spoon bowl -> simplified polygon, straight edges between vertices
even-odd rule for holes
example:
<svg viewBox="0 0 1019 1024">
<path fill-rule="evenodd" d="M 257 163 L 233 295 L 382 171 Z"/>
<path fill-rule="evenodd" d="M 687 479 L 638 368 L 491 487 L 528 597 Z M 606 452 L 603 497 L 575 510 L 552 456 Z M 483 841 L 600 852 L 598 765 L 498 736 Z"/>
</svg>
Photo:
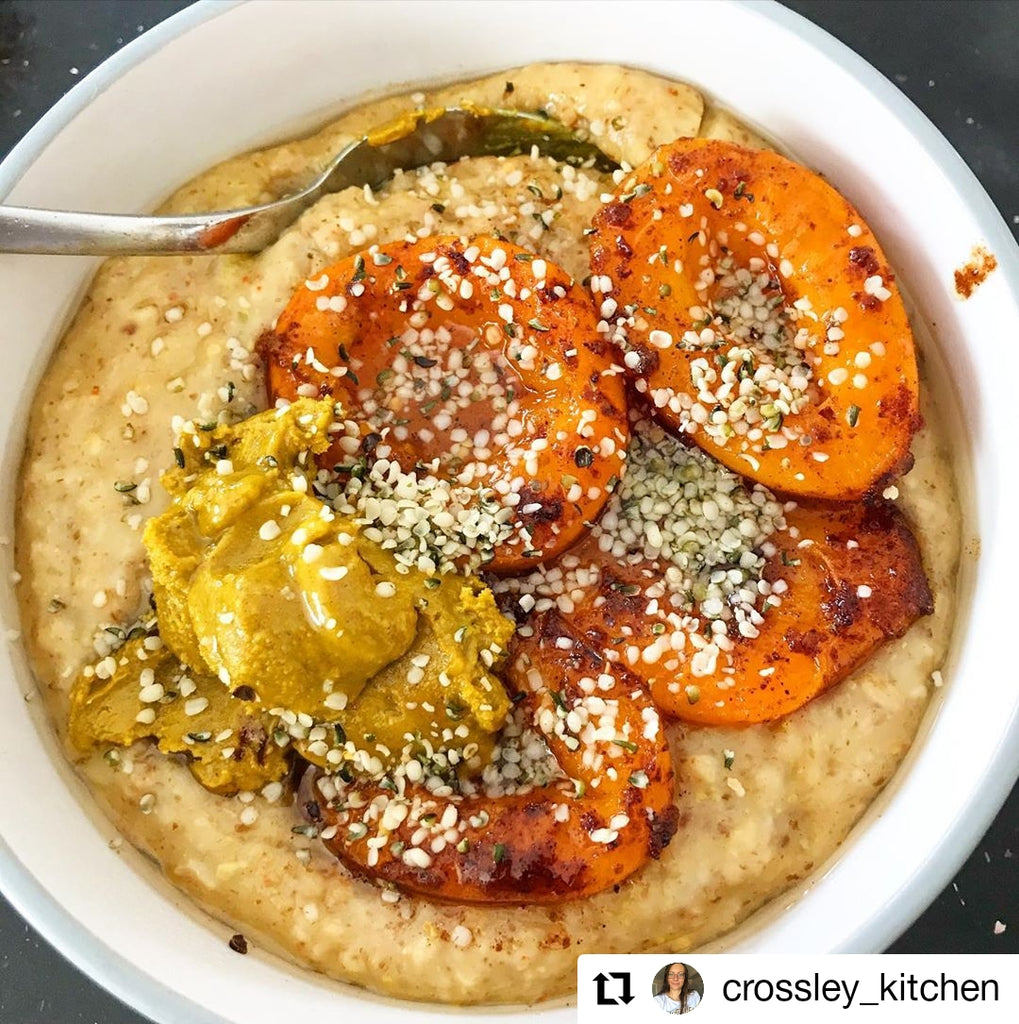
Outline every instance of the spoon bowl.
<svg viewBox="0 0 1019 1024">
<path fill-rule="evenodd" d="M 270 245 L 305 210 L 323 196 L 353 186 L 378 187 L 399 170 L 482 155 L 511 155 L 536 147 L 542 153 L 575 165 L 589 163 L 605 171 L 618 166 L 596 147 L 568 130 L 565 126 L 542 115 L 514 110 L 459 107 L 414 111 L 346 145 L 323 171 L 300 189 L 268 203 L 243 208 L 187 215 L 163 216 L 120 215 L 0 206 L 0 253 L 83 255 L 142 255 L 256 253 Z"/>
</svg>

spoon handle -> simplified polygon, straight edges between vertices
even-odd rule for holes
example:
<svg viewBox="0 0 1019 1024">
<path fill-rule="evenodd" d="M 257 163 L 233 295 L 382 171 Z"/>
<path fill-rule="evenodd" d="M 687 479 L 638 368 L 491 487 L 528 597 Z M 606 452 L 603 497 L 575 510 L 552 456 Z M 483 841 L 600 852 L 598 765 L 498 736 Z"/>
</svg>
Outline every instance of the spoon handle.
<svg viewBox="0 0 1019 1024">
<path fill-rule="evenodd" d="M 232 252 L 257 252 L 276 237 L 281 227 L 292 219 L 294 213 L 280 209 L 282 203 L 206 214 L 176 216 L 134 216 L 24 208 L 0 205 L 0 253 L 108 255 Z"/>
</svg>

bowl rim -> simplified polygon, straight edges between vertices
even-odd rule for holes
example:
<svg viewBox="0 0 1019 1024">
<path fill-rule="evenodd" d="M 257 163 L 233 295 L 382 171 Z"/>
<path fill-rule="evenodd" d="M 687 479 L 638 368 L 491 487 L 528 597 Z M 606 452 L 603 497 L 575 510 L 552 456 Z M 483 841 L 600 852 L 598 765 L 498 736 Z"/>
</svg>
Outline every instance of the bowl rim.
<svg viewBox="0 0 1019 1024">
<path fill-rule="evenodd" d="M 834 36 L 777 2 L 755 3 L 750 0 L 731 0 L 798 34 L 808 46 L 842 65 L 860 87 L 873 95 L 912 135 L 923 154 L 945 174 L 953 187 L 967 197 L 966 205 L 998 260 L 998 271 L 1019 306 L 1019 250 L 1003 218 L 974 174 L 938 129 L 894 84 Z M 95 943 L 93 935 L 52 897 L 0 837 L 0 886 L 15 907 L 58 950 L 90 978 L 125 1003 L 156 1020 L 185 1018 L 201 1024 L 225 1024 L 225 1019 L 148 976 L 128 960 Z M 976 845 L 1019 775 L 1019 713 L 1018 709 L 986 774 L 979 800 L 970 799 L 923 867 L 900 892 L 844 943 L 844 951 L 882 948 L 913 920 L 944 886 Z M 241 5 L 244 0 L 199 0 L 192 6 L 173 15 L 123 47 L 82 79 L 31 128 L 0 165 L 0 199 L 19 182 L 46 144 L 112 83 L 177 37 Z M 1001 495 L 1000 512 L 1006 507 Z"/>
</svg>

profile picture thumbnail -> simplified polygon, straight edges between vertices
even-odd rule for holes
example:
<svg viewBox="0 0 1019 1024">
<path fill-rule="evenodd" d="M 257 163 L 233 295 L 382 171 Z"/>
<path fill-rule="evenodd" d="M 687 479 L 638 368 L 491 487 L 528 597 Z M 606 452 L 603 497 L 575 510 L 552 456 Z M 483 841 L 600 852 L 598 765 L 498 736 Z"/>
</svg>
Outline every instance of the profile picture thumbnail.
<svg viewBox="0 0 1019 1024">
<path fill-rule="evenodd" d="M 703 980 L 695 968 L 681 962 L 673 962 L 662 967 L 656 974 L 652 984 L 654 1002 L 663 1011 L 670 1014 L 684 1014 L 696 1009 L 703 997 Z"/>
</svg>

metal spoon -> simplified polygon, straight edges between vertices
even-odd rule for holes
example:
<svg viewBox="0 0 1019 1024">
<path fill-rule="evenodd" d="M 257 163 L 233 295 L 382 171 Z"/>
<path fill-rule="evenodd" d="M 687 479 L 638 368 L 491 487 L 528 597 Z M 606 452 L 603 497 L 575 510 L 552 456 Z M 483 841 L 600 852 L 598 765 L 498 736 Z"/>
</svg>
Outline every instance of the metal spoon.
<svg viewBox="0 0 1019 1024">
<path fill-rule="evenodd" d="M 534 145 L 545 154 L 576 165 L 589 163 L 606 172 L 618 166 L 596 147 L 574 135 L 564 125 L 538 113 L 463 107 L 422 110 L 408 115 L 346 146 L 323 172 L 301 190 L 270 203 L 230 210 L 179 216 L 134 216 L 33 209 L 0 205 L 0 252 L 15 253 L 97 255 L 255 253 L 274 242 L 283 230 L 320 197 L 353 186 L 379 186 L 400 169 L 411 169 L 438 161 L 450 162 L 466 156 L 507 155 L 529 151 Z"/>
</svg>

